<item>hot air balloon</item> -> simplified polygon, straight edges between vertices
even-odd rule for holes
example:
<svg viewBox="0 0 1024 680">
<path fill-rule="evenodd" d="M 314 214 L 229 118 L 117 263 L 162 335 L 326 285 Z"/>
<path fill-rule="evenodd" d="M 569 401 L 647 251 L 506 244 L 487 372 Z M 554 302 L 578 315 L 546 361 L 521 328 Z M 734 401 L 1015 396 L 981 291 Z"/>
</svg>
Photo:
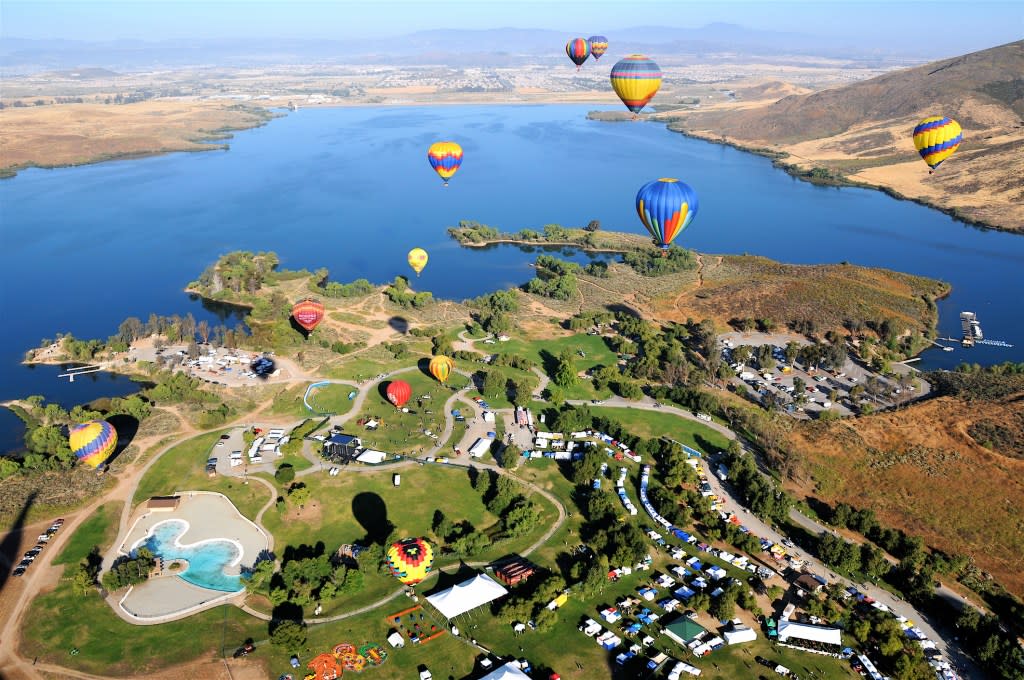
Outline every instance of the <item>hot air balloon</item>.
<svg viewBox="0 0 1024 680">
<path fill-rule="evenodd" d="M 698 208 L 697 195 L 691 187 L 677 179 L 663 178 L 645 184 L 636 194 L 636 209 L 641 221 L 654 238 L 655 244 L 666 250 L 674 239 L 687 227 L 696 215 Z"/>
<path fill-rule="evenodd" d="M 454 367 L 454 363 L 452 359 L 446 356 L 435 356 L 430 360 L 429 367 L 430 372 L 440 383 L 445 383 Z"/>
<path fill-rule="evenodd" d="M 405 538 L 391 545 L 386 553 L 386 559 L 392 575 L 405 585 L 414 585 L 421 582 L 431 570 L 433 559 L 433 552 L 431 546 L 422 538 Z"/>
<path fill-rule="evenodd" d="M 107 421 L 91 421 L 76 426 L 71 429 L 69 439 L 69 445 L 76 458 L 81 462 L 91 468 L 96 468 L 112 454 L 117 444 L 117 432 Z"/>
<path fill-rule="evenodd" d="M 427 264 L 429 258 L 427 252 L 421 248 L 415 248 L 410 250 L 407 257 L 408 264 L 415 272 L 418 277 Z"/>
<path fill-rule="evenodd" d="M 428 160 L 435 171 L 443 180 L 445 187 L 461 165 L 463 158 L 463 150 L 459 144 L 449 141 L 442 141 L 432 144 L 428 150 Z"/>
<path fill-rule="evenodd" d="M 634 113 L 634 118 L 655 95 L 660 87 L 662 76 L 660 69 L 655 62 L 643 55 L 633 54 L 617 62 L 611 70 L 610 78 L 612 86 L 615 92 L 630 111 Z"/>
<path fill-rule="evenodd" d="M 301 300 L 294 305 L 292 311 L 292 316 L 298 324 L 302 327 L 310 334 L 322 320 L 324 316 L 324 305 L 318 300 L 314 298 L 308 297 Z"/>
<path fill-rule="evenodd" d="M 566 52 L 569 58 L 576 64 L 577 70 L 579 70 L 590 54 L 590 45 L 587 40 L 580 38 L 575 38 L 568 41 L 566 45 Z"/>
<path fill-rule="evenodd" d="M 394 380 L 389 383 L 386 389 L 386 395 L 389 401 L 397 408 L 402 408 L 408 401 L 411 396 L 411 387 L 407 382 L 400 380 Z"/>
<path fill-rule="evenodd" d="M 597 61 L 608 50 L 608 39 L 603 36 L 596 35 L 590 37 L 588 41 L 592 57 Z"/>
<path fill-rule="evenodd" d="M 932 116 L 922 120 L 914 129 L 913 134 L 914 145 L 925 162 L 931 169 L 930 174 L 945 160 L 949 158 L 958 148 L 962 141 L 962 130 L 960 125 L 954 120 L 944 116 Z"/>
</svg>

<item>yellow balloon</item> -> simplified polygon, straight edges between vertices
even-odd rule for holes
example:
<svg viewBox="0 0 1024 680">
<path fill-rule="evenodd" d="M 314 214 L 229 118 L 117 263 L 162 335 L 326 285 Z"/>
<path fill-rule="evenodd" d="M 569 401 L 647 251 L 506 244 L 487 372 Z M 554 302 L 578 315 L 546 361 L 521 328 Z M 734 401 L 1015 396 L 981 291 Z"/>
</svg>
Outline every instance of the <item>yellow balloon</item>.
<svg viewBox="0 0 1024 680">
<path fill-rule="evenodd" d="M 444 383 L 448 378 L 454 366 L 453 360 L 446 356 L 435 356 L 430 360 L 429 367 L 429 371 L 439 382 Z"/>
<path fill-rule="evenodd" d="M 427 264 L 429 258 L 427 252 L 420 248 L 415 248 L 408 252 L 407 258 L 409 266 L 416 272 L 418 277 Z"/>
</svg>

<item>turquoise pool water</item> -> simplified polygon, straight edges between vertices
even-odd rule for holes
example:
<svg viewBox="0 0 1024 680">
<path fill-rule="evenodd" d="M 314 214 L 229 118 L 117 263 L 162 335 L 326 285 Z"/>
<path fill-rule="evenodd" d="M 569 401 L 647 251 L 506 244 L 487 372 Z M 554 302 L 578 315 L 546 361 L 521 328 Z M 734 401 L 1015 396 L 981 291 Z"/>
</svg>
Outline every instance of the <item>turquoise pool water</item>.
<svg viewBox="0 0 1024 680">
<path fill-rule="evenodd" d="M 178 539 L 187 530 L 188 524 L 181 520 L 168 520 L 155 527 L 147 538 L 136 547 L 145 547 L 166 560 L 183 559 L 188 561 L 189 567 L 178 576 L 188 582 L 201 587 L 224 592 L 239 592 L 243 587 L 239 576 L 224 574 L 224 568 L 240 558 L 240 548 L 234 543 L 227 540 L 214 540 L 197 544 L 181 545 Z"/>
</svg>

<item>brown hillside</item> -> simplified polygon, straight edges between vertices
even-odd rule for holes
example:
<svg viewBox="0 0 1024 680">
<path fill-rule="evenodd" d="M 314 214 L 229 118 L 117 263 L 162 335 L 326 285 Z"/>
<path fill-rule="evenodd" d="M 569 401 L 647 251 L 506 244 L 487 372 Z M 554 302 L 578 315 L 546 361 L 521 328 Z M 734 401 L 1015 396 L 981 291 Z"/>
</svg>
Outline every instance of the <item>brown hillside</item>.
<svg viewBox="0 0 1024 680">
<path fill-rule="evenodd" d="M 882 523 L 923 537 L 928 544 L 948 552 L 971 555 L 979 567 L 1015 594 L 1024 595 L 1024 458 L 1019 450 L 1024 431 L 1024 393 L 997 401 L 970 403 L 954 397 L 941 397 L 900 411 L 828 424 L 818 423 L 794 430 L 789 443 L 800 458 L 804 471 L 814 479 L 813 495 L 831 503 L 840 501 L 874 510 Z M 986 449 L 972 435 L 989 443 L 993 424 L 1010 425 L 1011 439 Z"/>
<path fill-rule="evenodd" d="M 896 71 L 862 82 L 810 94 L 787 96 L 769 105 L 752 108 L 689 113 L 672 126 L 698 136 L 724 139 L 746 146 L 765 146 L 788 154 L 787 161 L 800 168 L 826 167 L 857 182 L 894 189 L 902 195 L 947 209 L 955 209 L 971 219 L 1008 229 L 1024 229 L 1024 191 L 1020 179 L 1024 174 L 1024 40 L 915 68 Z M 964 128 L 964 142 L 959 151 L 932 176 L 913 148 L 911 130 L 921 117 L 940 113 L 954 117 Z"/>
</svg>

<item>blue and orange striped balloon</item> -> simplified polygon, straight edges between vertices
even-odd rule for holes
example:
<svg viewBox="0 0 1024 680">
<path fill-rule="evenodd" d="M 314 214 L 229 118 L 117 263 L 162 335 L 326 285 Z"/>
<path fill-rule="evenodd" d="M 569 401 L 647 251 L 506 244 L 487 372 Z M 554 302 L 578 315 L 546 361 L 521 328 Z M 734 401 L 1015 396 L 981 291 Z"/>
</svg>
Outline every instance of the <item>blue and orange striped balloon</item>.
<svg viewBox="0 0 1024 680">
<path fill-rule="evenodd" d="M 442 179 L 446 185 L 462 164 L 463 152 L 461 146 L 454 142 L 448 141 L 441 141 L 431 145 L 428 150 L 428 160 L 435 171 Z"/>
<path fill-rule="evenodd" d="M 69 439 L 69 446 L 78 460 L 89 467 L 96 468 L 112 454 L 117 444 L 117 432 L 107 421 L 91 421 L 76 426 L 71 429 Z"/>
<path fill-rule="evenodd" d="M 578 71 L 590 54 L 590 46 L 587 40 L 582 38 L 575 38 L 568 41 L 565 48 L 568 56 L 576 65 Z"/>
<path fill-rule="evenodd" d="M 605 36 L 596 35 L 590 37 L 588 40 L 591 55 L 595 61 L 605 54 L 608 48 L 608 40 Z"/>
<path fill-rule="evenodd" d="M 610 78 L 613 89 L 630 111 L 637 115 L 643 108 L 655 95 L 660 87 L 662 76 L 661 70 L 655 62 L 643 55 L 633 54 L 617 62 L 611 70 Z"/>
<path fill-rule="evenodd" d="M 693 220 L 698 210 L 698 202 L 696 193 L 689 185 L 672 178 L 662 178 L 645 184 L 636 194 L 636 209 L 641 221 L 661 248 L 667 250 L 672 242 Z"/>
<path fill-rule="evenodd" d="M 915 147 L 928 166 L 934 171 L 936 167 L 951 156 L 958 148 L 962 141 L 962 130 L 960 125 L 954 120 L 944 116 L 931 116 L 920 121 L 913 131 L 913 139 Z"/>
</svg>

